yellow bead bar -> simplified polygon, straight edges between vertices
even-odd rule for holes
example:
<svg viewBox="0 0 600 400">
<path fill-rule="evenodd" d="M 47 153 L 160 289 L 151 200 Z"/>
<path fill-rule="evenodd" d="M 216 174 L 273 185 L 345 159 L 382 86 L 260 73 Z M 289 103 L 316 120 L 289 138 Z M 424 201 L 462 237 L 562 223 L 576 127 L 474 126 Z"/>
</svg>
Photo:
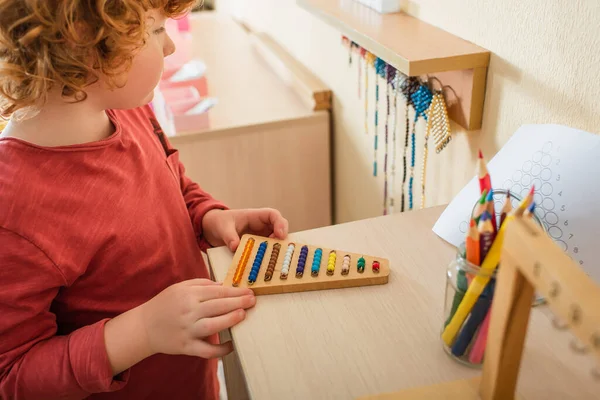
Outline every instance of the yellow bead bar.
<svg viewBox="0 0 600 400">
<path fill-rule="evenodd" d="M 331 251 L 329 255 L 327 269 L 327 274 L 329 275 L 333 275 L 335 267 L 336 259 L 337 256 L 336 255 L 335 251 Z"/>
</svg>

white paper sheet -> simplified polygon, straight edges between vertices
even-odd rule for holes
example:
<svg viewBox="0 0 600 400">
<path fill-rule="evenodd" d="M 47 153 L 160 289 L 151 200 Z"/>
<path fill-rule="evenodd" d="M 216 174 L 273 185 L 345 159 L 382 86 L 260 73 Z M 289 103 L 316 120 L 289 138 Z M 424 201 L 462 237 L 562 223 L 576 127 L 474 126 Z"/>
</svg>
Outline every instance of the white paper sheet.
<svg viewBox="0 0 600 400">
<path fill-rule="evenodd" d="M 550 236 L 594 279 L 600 283 L 600 207 L 600 136 L 560 125 L 523 125 L 487 165 L 493 188 L 507 189 L 522 197 L 535 185 L 536 213 L 544 223 Z M 470 213 L 480 194 L 479 183 L 474 170 L 474 177 L 451 202 L 433 227 L 433 231 L 442 238 L 457 247 L 465 240 Z M 495 196 L 498 211 L 504 199 Z"/>
</svg>

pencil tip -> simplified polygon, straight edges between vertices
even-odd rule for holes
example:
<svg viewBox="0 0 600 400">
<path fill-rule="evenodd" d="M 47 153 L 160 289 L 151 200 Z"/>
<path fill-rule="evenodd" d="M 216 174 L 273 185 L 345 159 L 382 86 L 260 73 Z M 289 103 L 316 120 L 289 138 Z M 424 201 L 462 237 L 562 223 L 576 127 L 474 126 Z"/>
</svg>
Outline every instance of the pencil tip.
<svg viewBox="0 0 600 400">
<path fill-rule="evenodd" d="M 481 149 L 479 149 L 479 154 L 478 155 L 480 159 L 483 159 L 483 155 Z"/>
<path fill-rule="evenodd" d="M 493 189 L 490 189 L 490 190 L 487 196 L 487 201 L 492 201 L 493 199 Z"/>
<path fill-rule="evenodd" d="M 533 213 L 535 209 L 536 205 L 535 201 L 533 201 L 529 207 L 528 210 L 531 213 Z"/>
<path fill-rule="evenodd" d="M 535 191 L 535 185 L 532 185 L 532 186 L 529 193 L 531 195 L 533 195 Z"/>
</svg>

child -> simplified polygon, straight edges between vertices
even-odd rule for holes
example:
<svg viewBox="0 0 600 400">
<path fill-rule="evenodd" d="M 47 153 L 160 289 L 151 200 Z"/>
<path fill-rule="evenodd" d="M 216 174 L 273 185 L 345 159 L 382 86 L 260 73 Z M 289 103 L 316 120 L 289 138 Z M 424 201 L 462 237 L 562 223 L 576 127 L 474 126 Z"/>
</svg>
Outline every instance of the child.
<svg viewBox="0 0 600 400">
<path fill-rule="evenodd" d="M 224 244 L 235 250 L 244 231 L 284 239 L 288 233 L 287 221 L 273 209 L 230 210 L 187 178 L 176 151 L 170 145 L 147 104 L 161 75 L 164 57 L 175 50 L 163 27 L 166 19 L 190 10 L 193 0 L 0 0 L 0 116 L 11 119 L 0 136 L 0 399 L 80 399 L 85 397 L 107 399 L 217 399 L 216 358 L 231 352 L 231 343 L 218 344 L 216 334 L 241 322 L 256 300 L 248 289 L 226 288 L 210 280 L 200 250 Z"/>
</svg>

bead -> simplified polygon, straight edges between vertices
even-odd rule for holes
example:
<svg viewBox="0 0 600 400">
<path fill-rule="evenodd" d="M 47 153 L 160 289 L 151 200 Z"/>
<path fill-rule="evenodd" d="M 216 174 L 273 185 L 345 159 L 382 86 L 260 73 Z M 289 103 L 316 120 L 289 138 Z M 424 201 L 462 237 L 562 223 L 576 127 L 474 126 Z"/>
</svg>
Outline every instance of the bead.
<svg viewBox="0 0 600 400">
<path fill-rule="evenodd" d="M 380 268 L 380 264 L 379 261 L 373 261 L 372 268 L 373 272 L 379 272 Z"/>
<path fill-rule="evenodd" d="M 279 254 L 280 248 L 281 248 L 281 244 L 279 243 L 275 243 L 272 250 L 268 268 L 266 272 L 264 280 L 266 281 L 270 281 L 272 277 Z"/>
<path fill-rule="evenodd" d="M 311 268 L 311 275 L 314 276 L 318 276 L 319 270 L 320 270 L 320 266 L 322 254 L 322 249 L 319 248 L 315 250 L 313 257 L 313 262 Z"/>
<path fill-rule="evenodd" d="M 336 256 L 336 252 L 333 250 L 332 250 L 329 255 L 327 269 L 327 275 L 333 275 L 335 268 Z"/>
<path fill-rule="evenodd" d="M 365 266 L 365 259 L 362 257 L 360 257 L 357 262 L 357 269 L 359 273 L 360 273 L 364 272 Z"/>
<path fill-rule="evenodd" d="M 349 255 L 345 255 L 343 260 L 342 267 L 342 272 L 341 270 L 342 275 L 346 275 L 349 273 L 350 265 L 350 257 Z"/>
<path fill-rule="evenodd" d="M 292 256 L 295 249 L 295 244 L 291 242 L 288 246 L 285 257 L 283 262 L 282 269 L 280 275 L 280 279 L 287 279 L 288 274 Z"/>
<path fill-rule="evenodd" d="M 238 286 L 241 281 L 244 270 L 248 262 L 250 255 L 252 249 L 255 241 L 251 236 L 247 241 L 239 261 L 233 278 L 233 283 L 232 281 L 233 286 Z"/>
<path fill-rule="evenodd" d="M 248 282 L 249 284 L 253 284 L 256 280 L 259 270 L 263 260 L 267 245 L 267 241 L 263 241 L 260 245 L 258 249 L 249 275 Z"/>
</svg>

